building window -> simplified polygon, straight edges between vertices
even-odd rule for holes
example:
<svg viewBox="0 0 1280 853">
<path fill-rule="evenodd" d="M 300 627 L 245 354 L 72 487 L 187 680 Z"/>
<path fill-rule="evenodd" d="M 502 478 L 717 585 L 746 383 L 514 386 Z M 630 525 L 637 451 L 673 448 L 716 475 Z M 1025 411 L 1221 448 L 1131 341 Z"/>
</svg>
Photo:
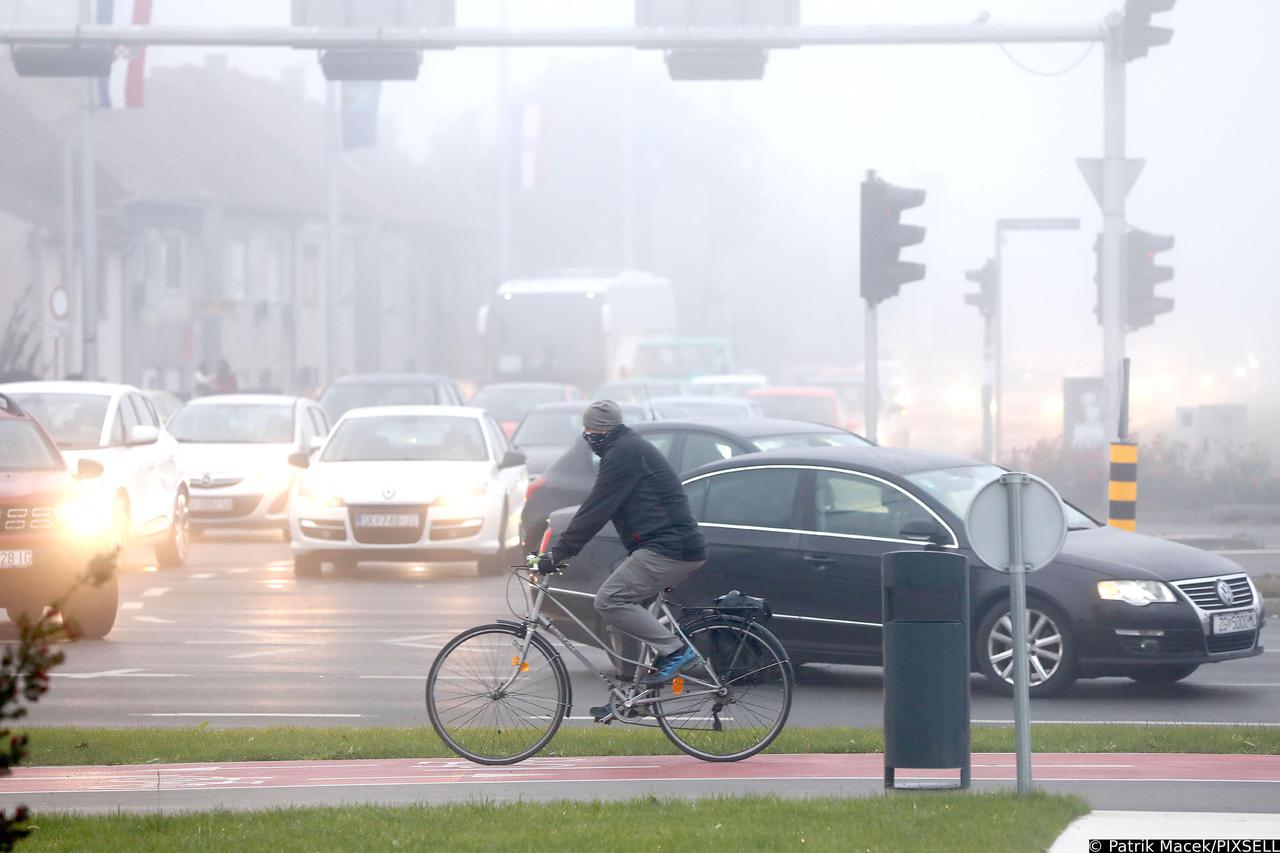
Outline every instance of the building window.
<svg viewBox="0 0 1280 853">
<path fill-rule="evenodd" d="M 246 243 L 242 240 L 234 240 L 228 245 L 225 278 L 228 298 L 234 301 L 244 301 L 247 295 L 248 265 L 248 255 Z"/>
</svg>

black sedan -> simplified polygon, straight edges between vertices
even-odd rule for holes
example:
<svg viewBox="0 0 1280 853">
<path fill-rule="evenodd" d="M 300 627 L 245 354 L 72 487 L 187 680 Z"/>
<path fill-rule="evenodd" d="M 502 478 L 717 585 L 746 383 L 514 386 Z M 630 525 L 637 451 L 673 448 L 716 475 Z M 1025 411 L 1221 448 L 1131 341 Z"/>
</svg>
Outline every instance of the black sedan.
<svg viewBox="0 0 1280 853">
<path fill-rule="evenodd" d="M 969 459 L 917 451 L 870 447 L 753 454 L 708 465 L 684 482 L 693 511 L 708 542 L 708 563 L 673 592 L 686 605 L 703 604 L 733 588 L 768 598 L 775 615 L 771 626 L 796 661 L 881 665 L 881 561 L 886 552 L 919 547 L 922 536 L 969 557 L 973 667 L 1002 689 L 1010 687 L 1012 636 L 1007 576 L 981 564 L 971 552 L 963 521 L 977 490 L 1003 472 L 1000 468 Z M 1032 696 L 1059 694 L 1077 679 L 1123 675 L 1143 683 L 1170 683 L 1186 677 L 1203 664 L 1261 654 L 1264 613 L 1256 588 L 1238 565 L 1211 553 L 1102 525 L 1068 507 L 1069 532 L 1063 550 L 1053 563 L 1027 577 Z M 592 595 L 626 553 L 611 527 L 604 529 L 555 583 L 586 624 L 598 626 Z M 550 516 L 552 531 L 565 528 L 574 511 L 569 507 Z"/>
<path fill-rule="evenodd" d="M 664 453 L 677 472 L 689 472 L 711 462 L 755 452 L 793 448 L 868 446 L 866 439 L 836 427 L 813 423 L 771 418 L 739 418 L 672 420 L 638 423 L 627 413 L 627 405 L 623 403 L 626 422 Z M 525 545 L 532 550 L 538 545 L 550 513 L 559 508 L 577 505 L 586 498 L 594 482 L 598 461 L 583 440 L 575 440 L 546 471 L 531 482 L 521 522 Z M 518 433 L 514 444 L 524 452 Z"/>
</svg>

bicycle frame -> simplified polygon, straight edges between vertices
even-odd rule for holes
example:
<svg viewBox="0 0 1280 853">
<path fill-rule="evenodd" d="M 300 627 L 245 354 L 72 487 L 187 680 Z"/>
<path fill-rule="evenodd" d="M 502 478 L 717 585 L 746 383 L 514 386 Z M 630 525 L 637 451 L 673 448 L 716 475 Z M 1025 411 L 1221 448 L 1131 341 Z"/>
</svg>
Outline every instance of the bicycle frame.
<svg viewBox="0 0 1280 853">
<path fill-rule="evenodd" d="M 653 659 L 652 648 L 641 642 L 642 657 L 637 661 L 624 657 L 605 644 L 595 633 L 558 600 L 550 588 L 548 575 L 535 575 L 527 570 L 520 569 L 515 572 L 536 592 L 528 611 L 520 620 L 526 631 L 518 663 L 524 663 L 536 632 L 541 628 L 549 633 L 584 665 L 608 685 L 610 694 L 626 711 L 638 706 L 652 705 L 660 701 L 656 695 L 645 697 L 657 689 L 638 684 L 639 672 L 649 668 Z M 637 680 L 628 683 L 596 669 L 584 654 L 564 634 L 542 610 L 547 600 L 555 605 L 593 640 L 593 645 L 606 653 L 612 661 L 637 665 Z M 704 689 L 696 692 L 682 691 L 680 695 L 684 698 L 725 693 L 725 688 L 710 663 L 689 640 L 669 607 L 665 594 L 661 592 L 650 606 L 649 611 L 666 622 L 672 629 L 694 652 L 711 681 L 684 675 L 684 679 Z M 498 691 L 507 691 L 522 671 L 522 666 L 516 666 Z M 618 716 L 620 722 L 639 725 L 650 725 Z M 628 689 L 637 692 L 628 696 Z"/>
</svg>

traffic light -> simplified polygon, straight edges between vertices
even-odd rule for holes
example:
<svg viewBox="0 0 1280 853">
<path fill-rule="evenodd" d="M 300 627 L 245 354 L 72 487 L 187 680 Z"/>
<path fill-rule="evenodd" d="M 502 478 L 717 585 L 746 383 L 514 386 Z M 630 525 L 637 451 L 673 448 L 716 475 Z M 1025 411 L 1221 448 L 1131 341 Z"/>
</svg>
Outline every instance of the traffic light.
<svg viewBox="0 0 1280 853">
<path fill-rule="evenodd" d="M 331 81 L 366 81 L 389 80 L 411 81 L 417 78 L 421 61 L 421 52 L 417 50 L 367 50 L 329 49 L 321 53 L 320 62 L 325 78 Z"/>
<path fill-rule="evenodd" d="M 861 294 L 868 303 L 875 304 L 897 295 L 902 284 L 922 279 L 925 274 L 925 264 L 900 261 L 899 256 L 902 249 L 922 242 L 926 232 L 925 227 L 900 223 L 902 211 L 922 205 L 926 196 L 926 190 L 904 188 L 887 183 L 870 171 L 861 186 Z"/>
<path fill-rule="evenodd" d="M 20 45 L 12 47 L 11 56 L 17 75 L 24 77 L 49 77 L 104 78 L 110 75 L 112 65 L 116 57 L 115 48 L 110 45 Z"/>
<path fill-rule="evenodd" d="M 1124 251 L 1126 297 L 1125 302 L 1125 322 L 1128 330 L 1135 330 L 1152 324 L 1157 316 L 1172 311 L 1175 299 L 1155 295 L 1155 286 L 1173 278 L 1174 271 L 1171 266 L 1157 265 L 1156 255 L 1171 249 L 1175 242 L 1172 236 L 1158 235 L 1136 229 L 1130 229 L 1125 236 Z"/>
<path fill-rule="evenodd" d="M 999 291 L 999 272 L 994 260 L 988 259 L 980 269 L 965 272 L 965 278 L 978 284 L 979 288 L 978 292 L 965 294 L 964 299 L 965 303 L 977 307 L 983 317 L 989 317 L 993 315 L 996 309 Z"/>
<path fill-rule="evenodd" d="M 1151 26 L 1152 14 L 1169 11 L 1175 6 L 1175 0 L 1126 0 L 1124 16 L 1123 47 L 1125 61 L 1131 61 L 1147 56 L 1149 48 L 1169 43 L 1173 36 L 1173 30 L 1169 28 Z"/>
</svg>

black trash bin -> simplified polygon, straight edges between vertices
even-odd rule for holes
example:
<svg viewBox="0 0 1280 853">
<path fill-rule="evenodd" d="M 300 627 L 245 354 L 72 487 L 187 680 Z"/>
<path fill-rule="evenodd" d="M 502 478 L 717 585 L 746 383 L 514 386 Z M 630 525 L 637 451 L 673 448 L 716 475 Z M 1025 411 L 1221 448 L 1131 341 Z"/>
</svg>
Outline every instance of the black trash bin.
<svg viewBox="0 0 1280 853">
<path fill-rule="evenodd" d="M 959 554 L 931 550 L 890 552 L 882 557 L 884 700 L 884 775 L 886 787 L 968 788 L 970 779 L 970 718 L 969 677 L 970 671 L 969 588 L 967 559 Z M 917 783 L 895 786 L 894 773 L 899 768 L 934 769 L 960 769 L 959 786 L 946 783 Z"/>
</svg>

